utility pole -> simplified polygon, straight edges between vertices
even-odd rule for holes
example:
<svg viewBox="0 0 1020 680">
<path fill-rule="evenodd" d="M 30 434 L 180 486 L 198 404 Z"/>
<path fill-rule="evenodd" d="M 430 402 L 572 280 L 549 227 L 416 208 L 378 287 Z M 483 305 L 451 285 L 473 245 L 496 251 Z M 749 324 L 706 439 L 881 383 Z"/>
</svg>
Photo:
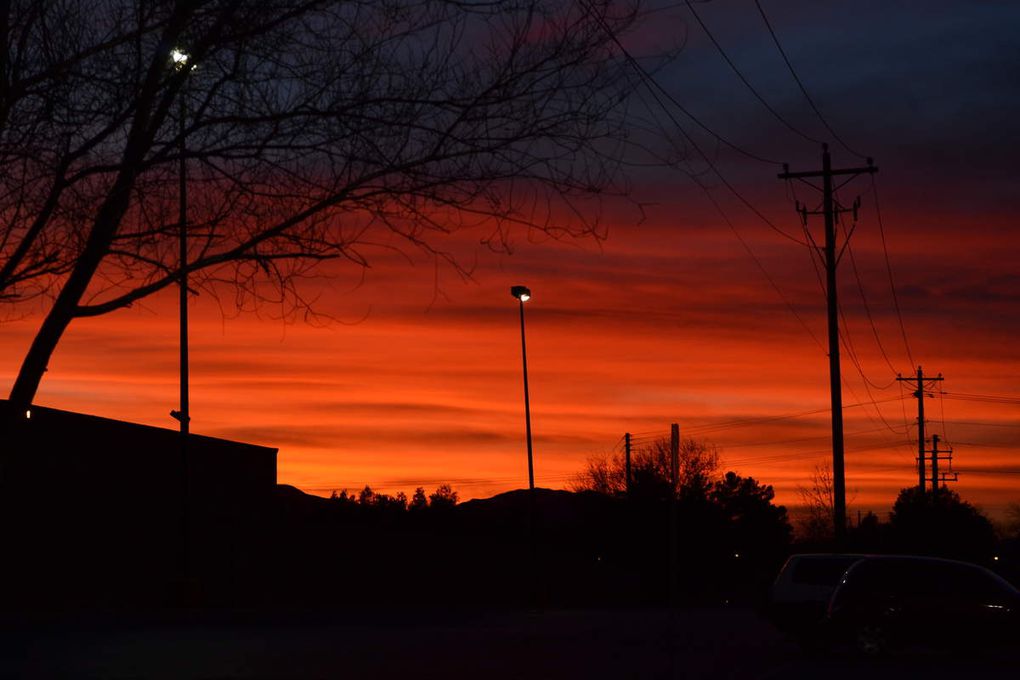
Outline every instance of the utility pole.
<svg viewBox="0 0 1020 680">
<path fill-rule="evenodd" d="M 626 497 L 630 498 L 631 488 L 631 433 L 627 432 L 624 436 L 625 444 L 625 489 Z"/>
<path fill-rule="evenodd" d="M 944 449 L 939 449 L 939 445 L 941 438 L 937 435 L 932 435 L 933 444 L 931 453 L 932 457 L 932 487 L 933 495 L 937 491 L 940 481 L 944 487 L 946 482 L 952 481 L 953 482 L 958 481 L 958 473 L 952 472 L 952 457 L 953 451 L 952 447 Z M 939 460 L 943 460 L 948 461 L 950 472 L 939 472 Z M 948 454 L 944 456 L 940 456 L 940 454 Z"/>
<path fill-rule="evenodd" d="M 924 494 L 927 480 L 925 460 L 926 459 L 925 436 L 924 401 L 925 396 L 929 396 L 925 389 L 925 381 L 937 382 L 944 380 L 941 374 L 934 378 L 925 378 L 922 367 L 918 365 L 916 377 L 905 377 L 898 375 L 897 380 L 905 382 L 911 382 L 915 383 L 916 388 L 912 395 L 918 400 L 918 476 L 919 482 L 918 487 L 920 494 Z"/>
<path fill-rule="evenodd" d="M 671 453 L 670 476 L 669 515 L 669 590 L 670 606 L 675 608 L 678 604 L 678 582 L 677 578 L 678 566 L 678 556 L 677 533 L 678 524 L 677 509 L 677 501 L 676 497 L 679 473 L 679 448 L 680 440 L 678 424 L 674 423 L 671 426 Z"/>
<path fill-rule="evenodd" d="M 833 177 L 847 175 L 852 179 L 859 174 L 874 174 L 878 169 L 868 157 L 866 167 L 833 169 L 827 143 L 823 144 L 822 167 L 821 171 L 790 172 L 788 165 L 784 164 L 784 172 L 777 175 L 781 179 L 797 179 L 817 190 L 817 186 L 807 180 L 820 177 L 822 181 L 822 211 L 810 211 L 798 204 L 798 208 L 806 229 L 807 215 L 824 215 L 825 237 L 823 250 L 826 269 L 826 284 L 828 327 L 828 349 L 830 376 L 832 446 L 833 451 L 834 535 L 837 544 L 844 542 L 846 530 L 846 516 L 844 450 L 838 316 L 837 281 L 836 275 L 838 263 L 846 246 L 846 240 L 837 255 L 836 215 L 851 209 L 840 207 L 834 197 Z M 857 202 L 852 209 L 856 218 Z"/>
<path fill-rule="evenodd" d="M 679 474 L 679 425 L 674 422 L 671 426 L 671 440 L 670 479 L 671 486 L 675 491 L 678 484 Z"/>
</svg>

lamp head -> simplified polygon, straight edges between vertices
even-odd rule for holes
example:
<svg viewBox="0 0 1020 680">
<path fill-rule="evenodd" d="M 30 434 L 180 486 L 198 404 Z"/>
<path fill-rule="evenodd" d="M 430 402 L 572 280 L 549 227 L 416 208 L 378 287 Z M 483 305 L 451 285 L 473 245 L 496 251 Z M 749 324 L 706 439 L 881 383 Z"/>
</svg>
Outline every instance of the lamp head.
<svg viewBox="0 0 1020 680">
<path fill-rule="evenodd" d="M 171 60 L 175 68 L 180 69 L 188 68 L 189 55 L 175 47 L 170 53 Z"/>
<path fill-rule="evenodd" d="M 512 296 L 518 299 L 522 302 L 528 301 L 531 297 L 531 292 L 528 287 L 521 285 L 515 285 L 517 286 L 512 286 L 511 291 Z"/>
</svg>

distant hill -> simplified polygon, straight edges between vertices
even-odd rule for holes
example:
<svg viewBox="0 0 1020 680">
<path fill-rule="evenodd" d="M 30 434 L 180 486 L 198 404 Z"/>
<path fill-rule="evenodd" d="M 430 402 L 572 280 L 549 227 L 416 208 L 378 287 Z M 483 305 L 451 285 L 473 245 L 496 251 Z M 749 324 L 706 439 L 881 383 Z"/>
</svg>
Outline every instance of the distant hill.
<svg viewBox="0 0 1020 680">
<path fill-rule="evenodd" d="M 452 525 L 463 528 L 485 525 L 492 527 L 517 525 L 527 522 L 533 512 L 546 528 L 566 528 L 587 522 L 594 516 L 608 512 L 617 504 L 616 500 L 597 493 L 536 488 L 533 493 L 526 489 L 519 489 L 501 493 L 489 498 L 473 499 L 459 504 L 443 513 Z M 291 485 L 277 484 L 275 498 L 278 509 L 287 516 L 312 516 L 318 513 L 327 512 L 338 506 L 330 499 L 306 493 Z"/>
</svg>

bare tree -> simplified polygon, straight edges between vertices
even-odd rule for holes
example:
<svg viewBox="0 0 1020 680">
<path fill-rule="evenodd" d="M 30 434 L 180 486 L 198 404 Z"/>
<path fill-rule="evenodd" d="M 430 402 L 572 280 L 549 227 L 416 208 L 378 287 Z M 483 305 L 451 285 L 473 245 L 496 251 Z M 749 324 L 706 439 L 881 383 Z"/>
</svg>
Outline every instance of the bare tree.
<svg viewBox="0 0 1020 680">
<path fill-rule="evenodd" d="M 668 495 L 670 491 L 671 467 L 670 441 L 667 436 L 655 440 L 646 446 L 637 448 L 632 454 L 631 469 L 631 489 L 640 495 L 659 496 Z M 708 442 L 682 438 L 679 450 L 678 482 L 673 492 L 677 494 L 691 493 L 706 495 L 720 467 L 718 449 Z M 589 457 L 585 470 L 575 477 L 571 486 L 574 491 L 590 490 L 610 495 L 620 495 L 626 492 L 626 463 L 622 454 Z"/>
<path fill-rule="evenodd" d="M 815 465 L 810 478 L 810 486 L 798 485 L 798 491 L 803 503 L 802 513 L 796 523 L 798 533 L 803 539 L 814 542 L 828 542 L 834 538 L 834 503 L 833 480 L 831 463 Z M 847 504 L 847 517 L 850 518 L 850 505 L 856 496 L 856 490 L 852 489 Z"/>
<path fill-rule="evenodd" d="M 191 287 L 227 296 L 241 309 L 272 301 L 294 315 L 308 310 L 298 282 L 323 260 L 344 260 L 364 268 L 369 245 L 396 240 L 461 270 L 453 256 L 437 247 L 436 235 L 470 227 L 484 228 L 484 244 L 507 249 L 511 228 L 539 229 L 556 236 L 599 232 L 596 214 L 576 202 L 618 191 L 619 150 L 625 139 L 620 109 L 628 84 L 611 32 L 619 35 L 635 22 L 638 0 L 491 0 L 482 3 L 457 0 L 50 0 L 11 0 L 0 7 L 0 164 L 0 300 L 8 310 L 35 298 L 47 308 L 9 396 L 15 404 L 30 404 L 60 338 L 73 320 L 121 309 L 178 282 L 186 269 Z M 189 252 L 183 267 L 176 249 L 181 168 L 187 171 Z M 188 54 L 186 63 L 171 58 L 175 47 Z"/>
<path fill-rule="evenodd" d="M 833 519 L 834 515 L 834 502 L 833 481 L 831 465 L 824 465 L 816 464 L 812 470 L 810 486 L 798 485 L 798 491 L 803 503 L 803 513 L 797 521 L 798 533 L 806 540 L 814 542 L 824 542 L 831 541 L 834 535 Z"/>
</svg>

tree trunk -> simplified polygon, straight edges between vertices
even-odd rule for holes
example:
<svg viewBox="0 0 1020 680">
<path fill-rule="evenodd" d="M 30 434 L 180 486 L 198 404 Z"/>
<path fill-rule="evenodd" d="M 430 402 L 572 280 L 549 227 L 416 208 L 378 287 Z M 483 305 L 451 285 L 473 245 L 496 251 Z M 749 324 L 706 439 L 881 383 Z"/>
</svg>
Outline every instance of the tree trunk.
<svg viewBox="0 0 1020 680">
<path fill-rule="evenodd" d="M 9 399 L 16 412 L 28 408 L 34 399 L 51 357 L 58 343 L 74 316 L 73 312 L 79 297 L 71 301 L 69 288 L 65 286 L 33 340 L 29 350 L 23 360 L 16 380 L 11 390 Z"/>
<path fill-rule="evenodd" d="M 131 188 L 136 177 L 132 169 L 121 173 L 99 210 L 91 229 L 85 248 L 37 333 L 23 361 L 17 378 L 12 388 L 9 399 L 16 412 L 29 407 L 34 399 L 53 352 L 70 323 L 75 317 L 78 306 L 106 253 L 128 205 Z"/>
<path fill-rule="evenodd" d="M 129 205 L 131 193 L 144 157 L 151 148 L 154 135 L 161 121 L 153 119 L 161 73 L 166 64 L 157 57 L 150 65 L 138 102 L 121 161 L 121 167 L 104 200 L 97 211 L 84 248 L 34 339 L 24 359 L 9 397 L 15 413 L 30 406 L 35 397 L 52 354 L 70 323 L 77 314 L 78 306 L 109 248 Z M 170 25 L 165 35 L 170 45 L 180 30 L 180 25 Z"/>
</svg>

